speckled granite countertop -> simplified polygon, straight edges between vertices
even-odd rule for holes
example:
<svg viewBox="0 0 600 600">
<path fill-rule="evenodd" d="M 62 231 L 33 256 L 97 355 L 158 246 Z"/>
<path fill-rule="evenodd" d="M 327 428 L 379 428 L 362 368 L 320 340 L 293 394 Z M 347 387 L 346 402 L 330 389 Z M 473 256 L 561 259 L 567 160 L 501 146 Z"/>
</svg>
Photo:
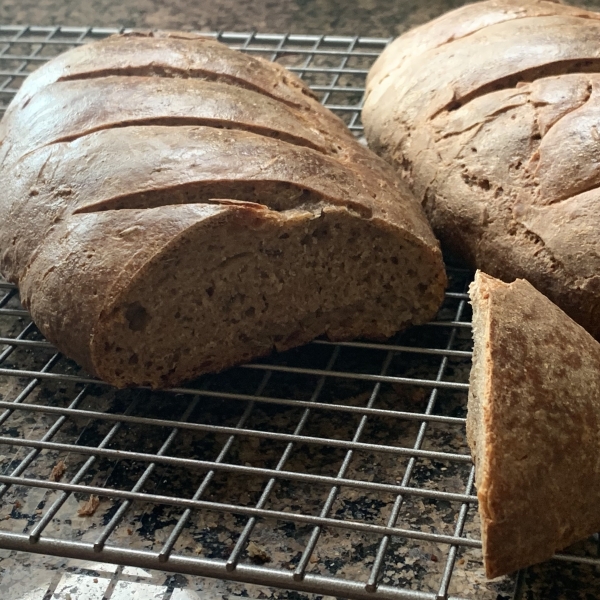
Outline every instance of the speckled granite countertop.
<svg viewBox="0 0 600 600">
<path fill-rule="evenodd" d="M 0 3 L 0 24 L 19 24 L 89 26 L 116 26 L 208 30 L 284 32 L 318 34 L 363 35 L 384 37 L 395 36 L 409 28 L 433 18 L 449 10 L 465 4 L 463 0 L 166 0 L 3 0 Z M 600 10 L 600 0 L 577 0 L 569 3 Z"/>
</svg>

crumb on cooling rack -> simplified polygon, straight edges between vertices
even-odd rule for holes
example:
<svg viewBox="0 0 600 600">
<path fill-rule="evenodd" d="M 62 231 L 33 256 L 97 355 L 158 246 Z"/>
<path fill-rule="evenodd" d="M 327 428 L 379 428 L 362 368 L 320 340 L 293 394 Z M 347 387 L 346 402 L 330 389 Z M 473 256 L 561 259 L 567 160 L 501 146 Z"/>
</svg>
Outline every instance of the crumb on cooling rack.
<svg viewBox="0 0 600 600">
<path fill-rule="evenodd" d="M 252 541 L 247 545 L 247 552 L 249 557 L 252 558 L 255 563 L 260 564 L 271 562 L 271 556 L 264 547 Z"/>
<path fill-rule="evenodd" d="M 98 508 L 99 504 L 99 499 L 97 495 L 92 494 L 88 500 L 80 507 L 77 513 L 80 517 L 88 516 L 92 516 Z"/>
<path fill-rule="evenodd" d="M 59 460 L 53 468 L 49 477 L 49 481 L 55 482 L 59 482 L 63 476 L 66 471 L 66 466 L 64 460 Z"/>
</svg>

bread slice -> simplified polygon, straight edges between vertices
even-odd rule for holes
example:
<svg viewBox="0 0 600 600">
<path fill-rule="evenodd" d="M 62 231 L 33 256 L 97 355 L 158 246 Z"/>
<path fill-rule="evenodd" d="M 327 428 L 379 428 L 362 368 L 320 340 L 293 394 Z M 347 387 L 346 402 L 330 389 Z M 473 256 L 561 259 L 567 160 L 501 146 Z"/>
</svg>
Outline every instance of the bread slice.
<svg viewBox="0 0 600 600">
<path fill-rule="evenodd" d="M 507 284 L 478 271 L 469 293 L 474 309 L 473 321 L 474 351 L 468 403 L 467 438 L 475 461 L 485 569 L 488 577 L 493 578 L 550 558 L 554 552 L 600 530 L 600 343 L 525 280 Z"/>
</svg>

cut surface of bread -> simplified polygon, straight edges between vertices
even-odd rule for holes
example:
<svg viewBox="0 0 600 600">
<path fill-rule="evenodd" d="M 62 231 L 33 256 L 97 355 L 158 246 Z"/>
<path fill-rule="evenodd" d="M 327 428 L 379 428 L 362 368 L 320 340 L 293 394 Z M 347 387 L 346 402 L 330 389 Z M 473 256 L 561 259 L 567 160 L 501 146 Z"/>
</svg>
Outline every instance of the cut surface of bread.
<svg viewBox="0 0 600 600">
<path fill-rule="evenodd" d="M 548 559 L 557 551 L 600 530 L 600 373 L 600 343 L 524 279 L 507 284 L 478 271 L 469 293 L 473 308 L 474 355 L 470 381 L 467 422 L 467 438 L 475 461 L 485 569 L 488 577 L 493 578 Z"/>
<path fill-rule="evenodd" d="M 435 232 L 445 248 L 471 265 L 503 280 L 526 279 L 596 337 L 600 337 L 600 215 L 600 162 L 598 158 L 600 107 L 600 14 L 546 0 L 491 0 L 462 7 L 399 37 L 387 47 L 370 71 L 363 116 L 369 146 L 393 165 L 423 204 Z"/>
<path fill-rule="evenodd" d="M 357 337 L 384 338 L 409 325 L 428 321 L 442 302 L 446 279 L 441 253 L 421 207 L 389 165 L 356 141 L 340 120 L 322 106 L 302 82 L 279 65 L 240 54 L 215 41 L 192 34 L 142 33 L 117 36 L 67 52 L 44 65 L 24 82 L 0 124 L 0 174 L 5 184 L 0 202 L 0 273 L 19 286 L 22 301 L 43 334 L 68 356 L 99 377 L 119 387 L 138 385 L 162 388 L 322 336 L 335 340 Z"/>
</svg>

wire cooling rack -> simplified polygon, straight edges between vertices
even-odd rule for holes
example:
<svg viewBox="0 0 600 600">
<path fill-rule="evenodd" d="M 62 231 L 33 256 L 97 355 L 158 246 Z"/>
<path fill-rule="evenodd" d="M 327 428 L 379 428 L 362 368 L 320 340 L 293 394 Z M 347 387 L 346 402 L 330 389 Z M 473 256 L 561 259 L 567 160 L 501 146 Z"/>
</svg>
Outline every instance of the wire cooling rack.
<svg viewBox="0 0 600 600">
<path fill-rule="evenodd" d="M 436 321 L 403 333 L 386 343 L 330 343 L 322 341 L 162 393 L 142 389 L 118 391 L 90 377 L 45 341 L 20 305 L 15 287 L 0 280 L 0 477 L 0 548 L 217 578 L 309 593 L 286 598 L 328 597 L 426 600 L 514 598 L 526 577 L 506 578 L 489 585 L 483 577 L 473 469 L 464 432 L 471 349 L 470 309 L 466 292 L 471 273 L 449 268 L 450 286 Z M 358 37 L 225 33 L 208 34 L 236 48 L 280 62 L 305 79 L 325 105 L 341 116 L 358 137 L 361 133 L 360 112 L 366 72 L 389 40 Z M 73 46 L 107 36 L 117 30 L 90 28 L 0 27 L 0 115 L 24 79 L 43 62 Z M 556 556 L 564 562 L 598 566 L 597 547 L 593 540 L 573 554 Z"/>
</svg>

